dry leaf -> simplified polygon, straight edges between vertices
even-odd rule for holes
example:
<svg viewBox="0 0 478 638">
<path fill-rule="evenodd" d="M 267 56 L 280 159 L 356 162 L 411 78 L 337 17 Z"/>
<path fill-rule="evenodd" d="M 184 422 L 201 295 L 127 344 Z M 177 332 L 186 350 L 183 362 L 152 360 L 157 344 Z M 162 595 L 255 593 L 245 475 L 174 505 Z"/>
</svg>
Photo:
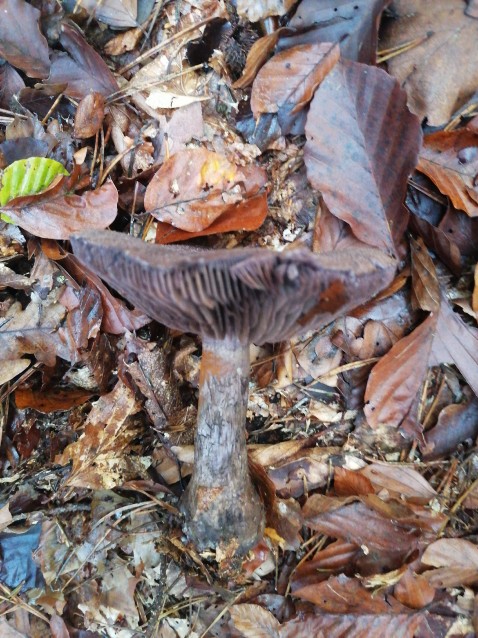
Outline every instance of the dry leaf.
<svg viewBox="0 0 478 638">
<path fill-rule="evenodd" d="M 478 66 L 475 62 L 475 44 L 478 37 L 478 22 L 465 14 L 466 4 L 460 0 L 437 0 L 426 2 L 417 2 L 417 0 L 395 0 L 393 4 L 395 19 L 387 22 L 381 45 L 385 49 L 416 41 L 420 43 L 390 59 L 389 64 L 390 73 L 396 77 L 408 94 L 408 100 L 411 110 L 421 118 L 427 117 L 429 126 L 438 126 L 446 123 L 455 110 L 466 102 L 476 89 L 478 82 Z"/>
<path fill-rule="evenodd" d="M 419 122 L 406 108 L 406 96 L 395 81 L 382 70 L 348 61 L 342 61 L 337 64 L 317 89 L 308 114 L 306 129 L 305 161 L 309 180 L 321 193 L 330 212 L 350 225 L 354 234 L 363 242 L 393 253 L 395 249 L 395 242 L 400 240 L 404 230 L 403 204 L 408 178 L 416 163 L 421 137 Z"/>
</svg>

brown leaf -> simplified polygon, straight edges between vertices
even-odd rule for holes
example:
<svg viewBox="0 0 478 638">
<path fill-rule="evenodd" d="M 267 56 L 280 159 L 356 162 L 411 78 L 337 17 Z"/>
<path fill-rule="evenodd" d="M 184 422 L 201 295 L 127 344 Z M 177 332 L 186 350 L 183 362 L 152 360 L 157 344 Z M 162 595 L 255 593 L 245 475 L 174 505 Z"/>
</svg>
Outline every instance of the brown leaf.
<svg viewBox="0 0 478 638">
<path fill-rule="evenodd" d="M 24 88 L 25 84 L 19 73 L 8 63 L 5 63 L 0 66 L 0 107 L 9 109 L 13 96 L 19 93 Z"/>
<path fill-rule="evenodd" d="M 415 574 L 410 567 L 408 567 L 394 588 L 394 596 L 403 604 L 413 609 L 421 609 L 431 603 L 435 596 L 435 588 L 430 585 L 424 576 Z"/>
<path fill-rule="evenodd" d="M 103 312 L 102 329 L 106 332 L 113 334 L 122 334 L 127 331 L 132 331 L 136 330 L 150 322 L 149 318 L 141 312 L 137 310 L 129 310 L 123 302 L 113 296 L 101 279 L 82 264 L 81 265 L 74 255 L 70 254 L 62 258 L 61 263 L 72 276 L 79 282 L 96 288 L 100 294 L 103 308 Z"/>
<path fill-rule="evenodd" d="M 284 28 L 280 28 L 258 39 L 252 46 L 248 53 L 245 66 L 242 75 L 232 86 L 235 89 L 242 89 L 247 87 L 252 84 L 258 72 L 267 60 L 270 54 L 273 50 Z"/>
<path fill-rule="evenodd" d="M 65 94 L 75 99 L 81 100 L 93 91 L 101 94 L 105 97 L 118 90 L 118 85 L 113 75 L 100 55 L 85 41 L 76 28 L 68 24 L 62 23 L 60 41 L 67 53 L 53 53 L 51 69 L 48 84 L 67 84 Z"/>
<path fill-rule="evenodd" d="M 474 284 L 471 304 L 472 308 L 476 315 L 477 312 L 478 314 L 478 264 L 475 265 L 474 274 Z"/>
<path fill-rule="evenodd" d="M 389 61 L 389 71 L 399 80 L 402 87 L 406 89 L 411 110 L 422 119 L 427 116 L 429 125 L 436 126 L 444 124 L 458 107 L 463 105 L 475 91 L 478 84 L 478 67 L 474 60 L 474 44 L 478 37 L 478 22 L 465 14 L 465 3 L 446 0 L 436 0 L 432 2 L 418 2 L 414 0 L 396 0 L 394 4 L 395 19 L 388 22 L 380 45 L 385 49 L 419 40 L 419 44 L 404 51 Z"/>
<path fill-rule="evenodd" d="M 101 127 L 103 122 L 105 101 L 103 95 L 93 91 L 79 102 L 75 116 L 74 131 L 75 138 L 86 139 L 95 135 Z"/>
<path fill-rule="evenodd" d="M 161 244 L 166 244 L 191 239 L 197 237 L 229 232 L 236 231 L 250 231 L 258 229 L 264 222 L 268 212 L 267 193 L 264 192 L 245 201 L 233 205 L 209 226 L 203 230 L 193 233 L 177 229 L 173 225 L 162 222 L 157 222 L 156 233 L 156 243 Z"/>
<path fill-rule="evenodd" d="M 328 613 L 341 614 L 356 613 L 365 614 L 369 613 L 374 614 L 388 613 L 392 612 L 399 613 L 405 611 L 404 607 L 390 597 L 385 598 L 383 594 L 374 593 L 368 590 L 355 578 L 349 578 L 344 575 L 340 575 L 336 577 L 331 577 L 326 581 L 295 590 L 294 596 L 313 602 L 321 610 Z"/>
<path fill-rule="evenodd" d="M 94 16 L 98 20 L 114 28 L 125 28 L 137 26 L 137 0 L 104 0 L 100 3 L 96 0 L 79 0 L 78 5 L 84 8 Z"/>
<path fill-rule="evenodd" d="M 364 411 L 368 424 L 373 428 L 378 428 L 383 425 L 391 427 L 398 427 L 409 410 L 418 391 L 424 379 L 429 363 L 429 357 L 436 328 L 437 314 L 430 316 L 411 333 L 397 342 L 389 351 L 374 367 L 369 377 L 365 394 L 366 403 Z"/>
<path fill-rule="evenodd" d="M 475 177 L 478 173 L 478 133 L 465 128 L 452 131 L 444 131 L 432 134 L 425 137 L 417 168 L 431 179 L 440 191 L 449 197 L 455 208 L 462 210 L 472 217 L 478 216 L 478 190 L 475 184 Z"/>
<path fill-rule="evenodd" d="M 281 113 L 293 115 L 304 108 L 311 100 L 317 87 L 339 60 L 340 52 L 338 45 L 331 43 L 323 43 L 298 46 L 279 53 L 273 56 L 260 70 L 254 82 L 251 97 L 251 109 L 256 119 L 263 113 L 279 113 L 279 123 Z"/>
<path fill-rule="evenodd" d="M 403 232 L 403 205 L 408 177 L 415 165 L 421 140 L 419 120 L 408 112 L 405 104 L 406 96 L 395 81 L 382 70 L 352 62 L 342 61 L 335 66 L 318 88 L 312 101 L 306 125 L 305 161 L 309 179 L 313 186 L 321 191 L 325 202 L 331 213 L 348 223 L 356 236 L 364 242 L 390 252 L 395 252 L 395 242 L 401 239 Z"/>
<path fill-rule="evenodd" d="M 118 191 L 112 182 L 108 182 L 94 191 L 87 191 L 82 195 L 65 195 L 61 193 L 37 204 L 34 197 L 27 198 L 31 203 L 24 206 L 18 205 L 20 198 L 10 201 L 8 206 L 3 208 L 6 214 L 19 226 L 36 236 L 51 239 L 68 239 L 70 235 L 76 232 L 92 228 L 103 229 L 110 225 L 114 220 L 117 214 Z M 26 199 L 21 197 L 22 202 Z M 42 199 L 46 198 L 44 193 Z"/>
<path fill-rule="evenodd" d="M 287 26 L 298 30 L 299 34 L 291 37 L 281 38 L 280 46 L 294 46 L 300 44 L 323 42 L 335 42 L 340 43 L 342 57 L 368 64 L 375 64 L 378 32 L 378 26 L 383 9 L 389 4 L 391 0 L 321 0 L 319 5 L 316 0 L 302 0 L 297 10 Z"/>
<path fill-rule="evenodd" d="M 279 638 L 332 638 L 410 638 L 415 635 L 421 638 L 437 638 L 436 625 L 431 630 L 425 614 L 392 614 L 388 611 L 381 614 L 321 614 L 305 617 L 301 616 L 283 624 L 280 631 Z M 454 619 L 450 618 L 440 622 L 444 625 L 443 632 L 439 634 L 445 636 Z"/>
<path fill-rule="evenodd" d="M 478 399 L 475 397 L 468 397 L 468 400 L 463 403 L 449 405 L 441 410 L 436 425 L 425 434 L 425 445 L 421 446 L 422 453 L 425 460 L 433 460 L 444 456 L 456 450 L 456 447 L 462 442 L 468 439 L 474 440 L 478 435 Z"/>
<path fill-rule="evenodd" d="M 478 548 L 475 544 L 463 539 L 442 538 L 434 542 L 428 546 L 422 556 L 421 560 L 422 564 L 440 568 L 424 574 L 432 585 L 439 587 L 453 587 L 462 585 L 471 584 L 478 581 Z"/>
<path fill-rule="evenodd" d="M 0 55 L 11 64 L 25 72 L 28 77 L 37 78 L 45 78 L 49 75 L 50 65 L 47 40 L 40 31 L 39 26 L 40 14 L 39 10 L 23 0 L 0 0 Z"/>
<path fill-rule="evenodd" d="M 360 470 L 360 475 L 367 478 L 377 490 L 385 489 L 390 493 L 395 493 L 398 497 L 413 503 L 425 504 L 437 496 L 437 493 L 423 476 L 412 468 L 401 465 L 397 465 L 389 463 L 384 464 L 374 463 Z"/>
<path fill-rule="evenodd" d="M 440 306 L 440 289 L 435 266 L 421 238 L 415 239 L 410 237 L 411 254 L 412 292 L 413 293 L 412 300 L 413 307 L 432 312 L 438 311 Z"/>
<path fill-rule="evenodd" d="M 256 167 L 241 170 L 221 155 L 202 148 L 179 151 L 165 162 L 152 179 L 147 188 L 144 201 L 145 209 L 161 221 L 169 223 L 180 229 L 190 232 L 200 232 L 207 228 L 218 218 L 246 197 L 256 195 L 265 183 L 266 178 L 263 169 Z"/>
<path fill-rule="evenodd" d="M 357 471 L 352 471 L 345 468 L 336 467 L 334 471 L 334 491 L 339 496 L 351 496 L 365 494 L 373 494 L 375 491 L 371 482 L 365 475 Z"/>
<path fill-rule="evenodd" d="M 104 48 L 106 55 L 121 55 L 129 51 L 134 50 L 142 36 L 143 32 L 141 28 L 135 28 L 119 34 L 108 41 Z"/>
<path fill-rule="evenodd" d="M 47 413 L 62 410 L 68 410 L 75 406 L 84 404 L 92 395 L 91 393 L 79 388 L 58 388 L 48 391 L 43 390 L 39 391 L 35 391 L 30 388 L 20 388 L 15 391 L 15 403 L 18 409 L 32 408 L 40 412 Z"/>
<path fill-rule="evenodd" d="M 251 22 L 257 22 L 269 16 L 285 15 L 294 4 L 296 0 L 238 0 L 236 4 L 237 11 L 240 16 Z"/>
<path fill-rule="evenodd" d="M 0 328 L 0 361 L 17 360 L 24 354 L 34 354 L 37 360 L 54 367 L 57 355 L 66 360 L 70 359 L 69 354 L 59 335 L 58 330 L 65 315 L 65 308 L 57 300 L 59 290 L 54 290 L 43 299 L 39 297 L 37 293 L 32 293 L 30 303 L 23 310 L 19 302 L 14 303 L 2 318 L 2 324 Z"/>
<path fill-rule="evenodd" d="M 128 466 L 125 451 L 135 432 L 132 428 L 129 417 L 133 415 L 140 409 L 131 390 L 119 381 L 113 391 L 101 397 L 90 412 L 85 424 L 84 432 L 76 442 L 70 444 L 55 460 L 59 465 L 65 465 L 72 461 L 72 471 L 64 485 L 94 489 L 111 489 L 124 481 Z"/>
<path fill-rule="evenodd" d="M 343 505 L 336 499 L 315 494 L 306 501 L 303 509 L 304 521 L 307 526 L 324 534 L 351 542 L 357 545 L 379 553 L 385 553 L 405 556 L 412 552 L 420 537 L 420 531 L 417 527 L 418 520 L 406 520 L 407 513 L 413 518 L 411 510 L 391 506 L 390 511 L 382 514 L 369 507 L 364 503 L 343 501 Z M 324 511 L 324 507 L 328 505 L 327 501 L 332 501 L 330 511 Z"/>
<path fill-rule="evenodd" d="M 239 604 L 231 607 L 230 611 L 231 617 L 235 627 L 240 631 L 245 638 L 278 638 L 280 625 L 279 621 L 275 618 L 271 612 L 256 604 Z"/>
</svg>

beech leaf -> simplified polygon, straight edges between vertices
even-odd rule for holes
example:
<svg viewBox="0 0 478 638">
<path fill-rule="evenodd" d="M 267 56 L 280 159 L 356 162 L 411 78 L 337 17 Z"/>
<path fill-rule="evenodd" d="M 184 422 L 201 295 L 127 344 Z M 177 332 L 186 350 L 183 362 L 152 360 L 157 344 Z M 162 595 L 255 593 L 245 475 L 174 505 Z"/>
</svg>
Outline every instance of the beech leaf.
<svg viewBox="0 0 478 638">
<path fill-rule="evenodd" d="M 81 195 L 71 194 L 58 194 L 50 199 L 37 203 L 31 202 L 26 205 L 7 206 L 3 209 L 10 219 L 17 225 L 38 237 L 53 239 L 68 239 L 71 234 L 88 229 L 104 229 L 113 222 L 117 214 L 118 191 L 111 181 L 92 191 L 88 191 Z"/>
<path fill-rule="evenodd" d="M 45 78 L 49 75 L 50 65 L 47 39 L 41 34 L 39 27 L 40 11 L 29 3 L 22 0 L 0 0 L 0 55 L 8 61 L 11 65 L 24 71 L 28 77 L 37 78 Z"/>
<path fill-rule="evenodd" d="M 408 177 L 415 166 L 421 141 L 419 121 L 406 109 L 406 95 L 395 80 L 380 69 L 349 61 L 340 61 L 318 87 L 311 104 L 306 125 L 305 162 L 310 183 L 320 191 L 330 212 L 350 225 L 354 234 L 363 242 L 393 253 L 395 249 L 394 242 L 400 239 L 406 223 L 403 207 Z"/>
<path fill-rule="evenodd" d="M 240 631 L 245 638 L 279 638 L 279 632 L 280 624 L 270 611 L 256 604 L 239 604 L 231 607 L 230 611 L 231 617 L 235 627 Z"/>
<path fill-rule="evenodd" d="M 295 114 L 310 102 L 318 85 L 338 61 L 340 54 L 339 45 L 328 43 L 321 43 L 298 46 L 276 54 L 265 64 L 259 72 L 254 82 L 251 97 L 251 108 L 256 120 L 261 113 L 276 113 L 282 110 L 289 114 Z"/>
<path fill-rule="evenodd" d="M 69 173 L 62 164 L 54 160 L 42 157 L 32 157 L 27 159 L 15 161 L 6 168 L 1 176 L 0 201 L 0 207 L 4 207 L 9 201 L 15 198 L 39 193 L 47 189 L 55 178 L 59 175 L 69 175 Z"/>
</svg>

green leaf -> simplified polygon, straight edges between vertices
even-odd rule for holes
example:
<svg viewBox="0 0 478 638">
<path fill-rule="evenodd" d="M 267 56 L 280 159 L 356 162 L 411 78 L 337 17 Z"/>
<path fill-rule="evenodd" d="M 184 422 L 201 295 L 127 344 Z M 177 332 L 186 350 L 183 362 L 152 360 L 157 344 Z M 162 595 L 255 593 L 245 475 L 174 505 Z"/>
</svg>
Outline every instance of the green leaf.
<svg viewBox="0 0 478 638">
<path fill-rule="evenodd" d="M 4 169 L 1 180 L 0 199 L 0 207 L 4 206 L 11 200 L 17 197 L 31 195 L 39 193 L 45 190 L 58 175 L 70 175 L 61 163 L 51 159 L 39 157 L 33 157 L 27 159 L 19 160 L 14 162 Z"/>
</svg>

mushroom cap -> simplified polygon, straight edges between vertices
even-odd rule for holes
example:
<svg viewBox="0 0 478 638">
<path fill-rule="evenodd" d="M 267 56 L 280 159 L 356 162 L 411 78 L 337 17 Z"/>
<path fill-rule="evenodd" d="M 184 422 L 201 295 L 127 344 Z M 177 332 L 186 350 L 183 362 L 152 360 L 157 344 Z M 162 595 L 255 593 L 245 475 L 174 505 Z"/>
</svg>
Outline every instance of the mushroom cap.
<svg viewBox="0 0 478 638">
<path fill-rule="evenodd" d="M 74 252 L 80 260 L 132 303 L 153 318 L 171 328 L 198 334 L 211 339 L 232 339 L 259 344 L 282 341 L 313 328 L 324 326 L 338 316 L 368 300 L 392 281 L 397 262 L 376 249 L 366 248 L 316 255 L 304 249 L 293 249 L 280 252 L 259 248 L 248 248 L 215 250 L 194 248 L 187 246 L 163 246 L 147 243 L 122 233 L 95 230 L 71 237 Z"/>
</svg>

